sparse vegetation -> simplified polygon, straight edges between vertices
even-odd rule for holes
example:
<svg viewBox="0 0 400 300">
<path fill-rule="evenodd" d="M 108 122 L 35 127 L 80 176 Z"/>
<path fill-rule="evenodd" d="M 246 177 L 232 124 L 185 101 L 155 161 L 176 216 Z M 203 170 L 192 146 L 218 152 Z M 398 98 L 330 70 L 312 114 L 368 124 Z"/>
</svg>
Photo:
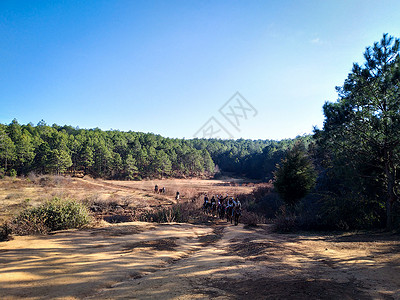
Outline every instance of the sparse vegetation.
<svg viewBox="0 0 400 300">
<path fill-rule="evenodd" d="M 55 198 L 40 205 L 41 206 L 26 209 L 12 219 L 4 226 L 12 233 L 17 235 L 42 234 L 52 231 L 64 229 L 79 228 L 84 226 L 90 223 L 91 219 L 88 209 L 82 204 L 72 200 L 64 200 L 59 198 Z"/>
</svg>

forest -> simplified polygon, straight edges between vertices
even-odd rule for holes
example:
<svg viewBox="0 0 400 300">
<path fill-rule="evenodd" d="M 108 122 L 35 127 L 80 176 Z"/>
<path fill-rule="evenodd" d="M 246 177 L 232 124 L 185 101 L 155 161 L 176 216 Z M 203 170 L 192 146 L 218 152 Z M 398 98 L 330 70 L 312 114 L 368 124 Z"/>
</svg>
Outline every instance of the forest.
<svg viewBox="0 0 400 300">
<path fill-rule="evenodd" d="M 285 150 L 293 144 L 293 140 L 274 141 L 270 140 L 215 140 L 196 139 L 190 140 L 166 138 L 150 133 L 111 131 L 103 131 L 99 129 L 80 129 L 69 126 L 47 125 L 43 120 L 35 126 L 33 124 L 21 125 L 15 118 L 9 125 L 0 124 L 0 143 L 1 174 L 13 175 L 26 175 L 32 172 L 43 174 L 82 174 L 111 179 L 139 180 L 145 178 L 151 178 L 207 176 L 213 175 L 219 170 L 247 176 L 256 179 L 270 179 L 275 165 L 281 158 Z M 308 140 L 312 137 L 302 137 L 298 139 Z"/>
<path fill-rule="evenodd" d="M 43 120 L 36 125 L 30 124 L 22 125 L 15 119 L 9 124 L 0 124 L 0 176 L 26 175 L 32 172 L 43 174 L 86 174 L 96 177 L 111 179 L 140 180 L 145 178 L 186 177 L 213 176 L 221 172 L 229 172 L 236 175 L 267 181 L 272 179 L 282 202 L 304 227 L 324 229 L 330 228 L 341 229 L 386 227 L 390 229 L 399 226 L 400 212 L 398 204 L 400 152 L 400 70 L 399 39 L 384 34 L 382 39 L 366 49 L 364 56 L 366 62 L 362 65 L 355 63 L 343 85 L 337 88 L 338 98 L 337 102 L 326 102 L 323 108 L 325 118 L 322 130 L 315 127 L 313 135 L 278 141 L 266 140 L 173 139 L 150 133 L 112 131 L 103 131 L 99 129 L 81 129 L 70 126 L 47 125 Z M 256 209 L 267 206 L 277 207 L 275 195 L 265 194 L 256 199 L 252 206 Z"/>
</svg>

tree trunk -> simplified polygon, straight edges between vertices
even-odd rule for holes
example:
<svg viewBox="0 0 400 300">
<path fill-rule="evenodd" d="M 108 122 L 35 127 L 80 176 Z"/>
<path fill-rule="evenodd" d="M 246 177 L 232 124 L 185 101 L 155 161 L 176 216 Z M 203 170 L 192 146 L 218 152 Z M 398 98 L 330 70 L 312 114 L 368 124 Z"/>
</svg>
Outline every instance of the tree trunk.
<svg viewBox="0 0 400 300">
<path fill-rule="evenodd" d="M 392 212 L 393 204 L 396 200 L 396 194 L 394 193 L 395 183 L 395 178 L 394 169 L 389 158 L 386 162 L 385 165 L 385 170 L 387 182 L 387 189 L 386 194 L 387 192 L 386 207 L 386 229 L 390 231 L 393 227 L 393 217 Z"/>
</svg>

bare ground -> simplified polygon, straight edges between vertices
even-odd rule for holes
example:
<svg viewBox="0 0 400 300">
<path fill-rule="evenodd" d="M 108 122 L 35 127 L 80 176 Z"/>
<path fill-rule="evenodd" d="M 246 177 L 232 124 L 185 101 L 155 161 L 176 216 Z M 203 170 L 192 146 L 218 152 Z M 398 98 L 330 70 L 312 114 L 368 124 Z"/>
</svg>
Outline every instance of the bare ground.
<svg viewBox="0 0 400 300">
<path fill-rule="evenodd" d="M 234 226 L 217 220 L 212 226 L 172 223 L 160 224 L 137 222 L 114 224 L 102 223 L 102 227 L 90 229 L 62 231 L 46 236 L 32 236 L 16 237 L 10 241 L 0 243 L 0 299 L 320 299 L 400 299 L 400 239 L 398 235 L 387 233 L 350 233 L 338 235 L 306 234 L 273 234 L 269 225 L 261 225 L 257 227 Z M 74 180 L 67 185 L 59 185 L 47 190 L 49 194 L 62 192 L 84 198 L 93 193 L 108 200 L 128 196 L 151 205 L 173 202 L 172 192 L 166 195 L 153 195 L 150 190 L 155 182 L 136 183 L 108 182 L 93 180 Z M 24 199 L 29 193 L 31 202 L 39 200 L 41 190 L 17 181 L 12 191 L 4 184 L 0 186 L 0 201 L 15 205 L 15 209 L 27 205 Z M 232 189 L 249 189 L 248 185 L 231 185 L 224 182 L 214 183 L 199 181 L 200 188 L 194 191 L 214 189 L 220 191 L 233 193 Z M 194 186 L 193 182 L 169 182 L 188 192 Z M 10 213 L 3 205 L 2 212 Z"/>
<path fill-rule="evenodd" d="M 237 227 L 221 222 L 211 226 L 184 224 L 158 224 L 134 222 L 111 225 L 101 228 L 78 231 L 65 231 L 46 236 L 17 237 L 11 241 L 0 243 L 0 299 L 9 299 L 208 299 L 400 299 L 400 242 L 398 236 L 387 234 L 354 234 L 335 236 L 307 235 L 283 235 L 272 233 L 268 224 L 254 228 Z"/>
</svg>

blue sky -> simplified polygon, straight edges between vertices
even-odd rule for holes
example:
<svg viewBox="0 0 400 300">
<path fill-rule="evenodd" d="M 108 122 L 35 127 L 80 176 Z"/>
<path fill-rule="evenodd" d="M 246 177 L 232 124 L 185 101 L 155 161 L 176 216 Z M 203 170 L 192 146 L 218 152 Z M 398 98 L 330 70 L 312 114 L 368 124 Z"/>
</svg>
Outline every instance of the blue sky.
<svg viewBox="0 0 400 300">
<path fill-rule="evenodd" d="M 155 133 L 170 137 L 191 138 L 212 116 L 235 138 L 266 139 L 284 139 L 312 132 L 313 126 L 322 127 L 323 119 L 322 106 L 324 101 L 336 101 L 335 86 L 342 84 L 354 62 L 363 62 L 362 55 L 366 47 L 379 40 L 385 32 L 400 38 L 400 1 L 328 1 L 85 1 L 13 1 L 1 0 L 0 6 L 0 123 L 9 124 L 15 117 L 22 125 L 30 122 L 37 124 L 42 118 L 48 124 L 68 125 L 90 128 L 129 130 Z M 241 119 L 239 129 L 233 127 L 218 111 L 236 92 L 240 93 L 257 112 Z"/>
</svg>

